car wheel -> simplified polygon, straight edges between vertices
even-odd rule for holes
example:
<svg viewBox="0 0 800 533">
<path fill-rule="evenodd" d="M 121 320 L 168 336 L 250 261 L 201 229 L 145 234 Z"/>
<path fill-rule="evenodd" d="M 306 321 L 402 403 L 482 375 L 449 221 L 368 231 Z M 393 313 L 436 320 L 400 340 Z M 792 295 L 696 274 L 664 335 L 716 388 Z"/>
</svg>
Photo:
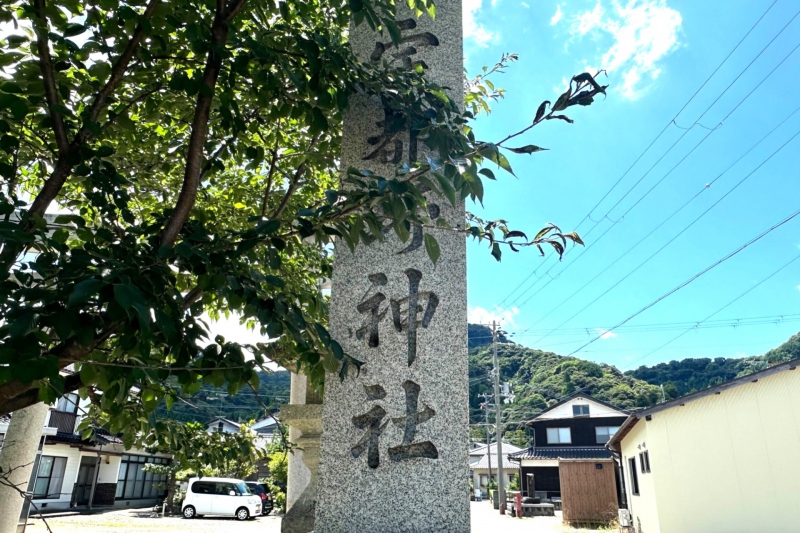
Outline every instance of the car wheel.
<svg viewBox="0 0 800 533">
<path fill-rule="evenodd" d="M 189 519 L 193 519 L 196 515 L 196 511 L 194 507 L 190 505 L 185 507 L 184 508 L 182 513 L 184 518 Z"/>
<path fill-rule="evenodd" d="M 262 515 L 265 516 L 269 515 L 271 513 L 272 509 L 267 510 L 263 511 Z"/>
<path fill-rule="evenodd" d="M 237 510 L 235 515 L 236 519 L 240 521 L 244 521 L 248 519 L 249 517 L 249 512 L 247 508 L 243 507 L 242 507 Z"/>
</svg>

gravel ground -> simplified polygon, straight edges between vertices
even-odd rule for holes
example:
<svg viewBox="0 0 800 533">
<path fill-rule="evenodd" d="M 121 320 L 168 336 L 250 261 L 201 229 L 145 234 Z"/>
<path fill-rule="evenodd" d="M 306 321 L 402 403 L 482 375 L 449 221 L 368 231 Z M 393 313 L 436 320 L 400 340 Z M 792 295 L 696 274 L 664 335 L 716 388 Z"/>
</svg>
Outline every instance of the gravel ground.
<svg viewBox="0 0 800 533">
<path fill-rule="evenodd" d="M 242 522 L 229 518 L 206 517 L 197 519 L 187 520 L 177 517 L 155 517 L 149 509 L 112 511 L 100 514 L 57 517 L 46 519 L 53 533 L 161 533 L 216 533 L 232 531 L 239 533 L 257 532 L 262 533 L 280 533 L 281 518 L 273 515 L 264 516 Z M 31 519 L 25 533 L 49 533 L 41 519 Z"/>
<path fill-rule="evenodd" d="M 155 516 L 149 509 L 112 511 L 100 514 L 54 517 L 46 520 L 54 533 L 162 533 L 166 531 L 170 533 L 225 533 L 232 531 L 239 533 L 280 533 L 281 517 L 270 515 L 243 522 L 239 522 L 231 518 L 206 518 L 187 520 L 177 517 L 160 518 Z M 561 523 L 560 511 L 555 517 L 539 517 L 518 519 L 503 515 L 494 510 L 488 501 L 471 503 L 472 533 L 598 533 L 597 530 L 580 530 L 564 527 Z M 25 533 L 48 533 L 41 519 L 31 519 Z"/>
</svg>

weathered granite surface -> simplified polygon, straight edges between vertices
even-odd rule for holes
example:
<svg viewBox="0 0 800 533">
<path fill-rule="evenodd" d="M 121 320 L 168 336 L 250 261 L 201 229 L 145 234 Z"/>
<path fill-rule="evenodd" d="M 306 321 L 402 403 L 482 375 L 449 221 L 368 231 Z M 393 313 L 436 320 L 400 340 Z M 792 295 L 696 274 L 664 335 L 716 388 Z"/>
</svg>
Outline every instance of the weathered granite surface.
<svg viewBox="0 0 800 533">
<path fill-rule="evenodd" d="M 442 257 L 434 268 L 422 246 L 401 242 L 392 234 L 386 242 L 360 247 L 353 254 L 344 246 L 337 246 L 333 280 L 330 330 L 345 350 L 366 363 L 359 376 L 351 375 L 342 383 L 335 374 L 327 379 L 323 407 L 323 428 L 315 529 L 317 533 L 469 532 L 468 471 L 468 426 L 466 260 L 464 235 L 452 232 L 436 231 Z M 371 33 L 366 24 L 354 31 L 351 41 L 357 54 L 365 60 L 376 55 L 401 61 L 424 61 L 429 78 L 450 88 L 450 97 L 463 101 L 461 1 L 439 0 L 434 22 L 426 17 L 406 24 L 400 49 L 380 46 L 390 39 Z M 342 167 L 367 168 L 391 177 L 394 160 L 409 161 L 409 135 L 395 136 L 381 148 L 374 138 L 382 134 L 383 110 L 373 101 L 355 99 L 345 119 Z M 445 199 L 429 199 L 453 226 L 463 227 L 463 204 L 454 210 Z M 402 10 L 397 20 L 413 19 L 411 13 Z M 425 152 L 419 142 L 419 157 Z"/>
<path fill-rule="evenodd" d="M 316 491 L 318 473 L 322 410 L 321 399 L 308 385 L 307 376 L 291 373 L 290 404 L 281 407 L 281 421 L 289 425 L 289 441 L 295 445 L 288 456 L 288 478 L 286 498 L 286 513 L 281 523 L 281 533 L 306 533 L 313 531 L 315 519 Z"/>
<path fill-rule="evenodd" d="M 283 406 L 281 413 L 281 419 L 290 425 L 296 436 L 293 441 L 296 445 L 296 449 L 292 452 L 295 460 L 301 459 L 308 473 L 308 480 L 300 494 L 295 497 L 292 506 L 288 508 L 281 524 L 281 533 L 307 533 L 314 530 L 317 489 L 317 476 L 320 457 L 320 436 L 322 429 L 322 404 L 290 405 Z M 290 483 L 297 480 L 290 478 Z"/>
</svg>

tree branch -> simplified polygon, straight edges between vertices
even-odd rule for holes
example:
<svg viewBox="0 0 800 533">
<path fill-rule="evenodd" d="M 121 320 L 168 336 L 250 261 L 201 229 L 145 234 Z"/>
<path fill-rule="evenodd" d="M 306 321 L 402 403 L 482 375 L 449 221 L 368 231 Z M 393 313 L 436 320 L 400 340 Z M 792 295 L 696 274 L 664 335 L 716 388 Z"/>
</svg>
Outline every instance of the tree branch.
<svg viewBox="0 0 800 533">
<path fill-rule="evenodd" d="M 48 22 L 45 14 L 46 9 L 45 0 L 34 0 L 36 19 L 35 29 L 37 37 L 37 47 L 39 58 L 39 63 L 45 90 L 45 96 L 50 117 L 52 121 L 56 144 L 61 155 L 65 154 L 69 148 L 69 141 L 66 129 L 61 114 L 54 107 L 60 104 L 55 79 L 55 73 L 50 54 L 48 35 Z"/>
<path fill-rule="evenodd" d="M 85 124 L 75 136 L 66 151 L 60 154 L 54 166 L 53 172 L 43 185 L 28 211 L 29 215 L 36 215 L 43 217 L 48 207 L 57 196 L 71 173 L 74 165 L 72 155 L 77 153 L 92 134 Z M 139 23 L 125 49 L 113 67 L 108 81 L 97 95 L 84 120 L 88 122 L 96 122 L 101 112 L 107 104 L 108 99 L 116 89 L 128 68 L 130 62 L 138 48 L 144 36 L 144 27 Z M 18 243 L 7 243 L 0 254 L 0 264 L 5 271 L 9 271 L 23 247 Z M 142 16 L 146 19 L 150 19 L 161 0 L 151 0 Z M 29 231 L 33 226 L 32 218 L 22 225 L 23 231 Z"/>
<path fill-rule="evenodd" d="M 162 232 L 161 246 L 173 246 L 195 203 L 201 179 L 201 167 L 205 143 L 208 135 L 208 126 L 213 98 L 218 77 L 222 67 L 222 54 L 229 32 L 229 28 L 222 5 L 222 0 L 217 1 L 217 11 L 211 28 L 212 42 L 207 58 L 202 79 L 202 87 L 198 94 L 192 124 L 192 130 L 187 151 L 185 172 L 182 187 L 173 211 Z"/>
<path fill-rule="evenodd" d="M 267 203 L 268 199 L 271 189 L 274 173 L 277 167 L 278 154 L 277 149 L 277 141 L 276 144 L 276 149 L 272 149 L 272 159 L 270 169 L 268 173 L 267 183 L 265 189 L 262 200 L 261 209 L 261 216 L 263 219 L 266 215 Z"/>
</svg>

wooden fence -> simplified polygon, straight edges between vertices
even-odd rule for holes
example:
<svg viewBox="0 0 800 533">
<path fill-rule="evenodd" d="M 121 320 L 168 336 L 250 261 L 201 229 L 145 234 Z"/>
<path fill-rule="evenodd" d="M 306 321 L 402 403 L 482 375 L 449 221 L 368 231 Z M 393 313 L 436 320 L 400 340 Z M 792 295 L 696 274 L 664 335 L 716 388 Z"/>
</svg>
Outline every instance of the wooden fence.
<svg viewBox="0 0 800 533">
<path fill-rule="evenodd" d="M 571 525 L 595 524 L 606 524 L 618 518 L 618 502 L 617 498 L 615 465 L 613 460 L 560 460 L 559 465 L 559 471 L 563 517 L 563 521 Z"/>
</svg>

